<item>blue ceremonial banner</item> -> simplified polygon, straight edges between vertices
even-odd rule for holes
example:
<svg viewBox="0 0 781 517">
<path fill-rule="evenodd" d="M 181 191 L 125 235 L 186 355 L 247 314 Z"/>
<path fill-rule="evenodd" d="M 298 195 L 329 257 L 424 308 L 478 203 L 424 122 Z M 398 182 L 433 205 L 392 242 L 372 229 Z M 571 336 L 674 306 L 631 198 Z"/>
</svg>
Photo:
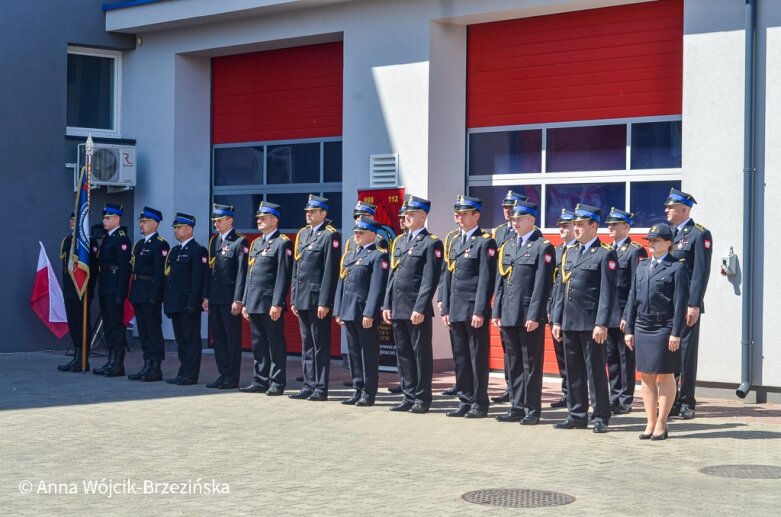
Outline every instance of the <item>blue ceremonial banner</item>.
<svg viewBox="0 0 781 517">
<path fill-rule="evenodd" d="M 71 247 L 69 266 L 69 272 L 80 298 L 84 296 L 90 277 L 90 254 L 89 231 L 89 207 L 90 185 L 90 174 L 87 165 L 80 171 L 79 186 L 76 196 L 74 213 L 75 217 L 75 224 Z"/>
</svg>

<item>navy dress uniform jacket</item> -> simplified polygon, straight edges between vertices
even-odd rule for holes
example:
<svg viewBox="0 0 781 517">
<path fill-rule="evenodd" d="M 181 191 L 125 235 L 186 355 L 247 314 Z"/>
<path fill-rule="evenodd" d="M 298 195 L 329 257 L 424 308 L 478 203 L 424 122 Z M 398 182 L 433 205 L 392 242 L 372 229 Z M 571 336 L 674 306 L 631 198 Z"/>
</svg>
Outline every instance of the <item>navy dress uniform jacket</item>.
<svg viewBox="0 0 781 517">
<path fill-rule="evenodd" d="M 171 247 L 164 238 L 156 233 L 147 240 L 141 239 L 133 246 L 131 262 L 132 271 L 131 284 L 129 298 L 130 302 L 138 304 L 145 303 L 162 303 L 165 277 L 164 273 L 166 259 Z"/>
<path fill-rule="evenodd" d="M 535 231 L 521 249 L 516 238 L 507 241 L 500 249 L 492 318 L 501 320 L 501 326 L 523 326 L 527 320 L 536 321 L 543 325 L 547 322 L 547 305 L 552 287 L 555 250 L 550 242 L 543 237 L 541 233 Z"/>
<path fill-rule="evenodd" d="M 690 280 L 688 306 L 700 308 L 704 313 L 704 297 L 710 274 L 712 250 L 712 237 L 710 231 L 690 219 L 674 238 L 671 254 L 676 260 L 684 259 L 689 275 Z"/>
<path fill-rule="evenodd" d="M 494 228 L 492 232 L 492 236 L 497 244 L 497 248 L 500 248 L 507 241 L 516 237 L 516 233 L 513 227 L 509 223 L 505 223 Z"/>
<path fill-rule="evenodd" d="M 623 317 L 629 295 L 629 293 L 636 270 L 641 258 L 647 257 L 647 251 L 643 246 L 627 237 L 623 244 L 615 250 L 618 262 L 617 272 L 616 289 L 617 295 L 609 327 L 614 328 L 618 328 Z"/>
<path fill-rule="evenodd" d="M 448 266 L 445 270 L 441 315 L 448 315 L 451 322 L 464 322 L 471 321 L 473 315 L 488 317 L 491 312 L 491 302 L 494 292 L 496 272 L 496 257 L 497 251 L 496 242 L 489 233 L 477 227 L 463 246 L 460 235 L 452 238 L 447 260 Z"/>
<path fill-rule="evenodd" d="M 552 323 L 553 305 L 557 295 L 557 291 L 561 283 L 561 265 L 564 253 L 567 247 L 565 243 L 561 243 L 554 247 L 555 257 L 555 263 L 553 271 L 553 282 L 550 295 L 547 304 L 547 311 L 550 323 Z"/>
<path fill-rule="evenodd" d="M 302 228 L 298 233 L 294 247 L 294 261 L 292 280 L 291 304 L 299 311 L 306 310 L 315 310 L 320 306 L 333 308 L 335 291 L 338 280 L 340 253 L 340 235 L 327 219 L 314 233 L 309 226 Z"/>
<path fill-rule="evenodd" d="M 221 238 L 219 234 L 212 236 L 209 243 L 208 250 L 209 269 L 205 283 L 203 297 L 209 300 L 209 304 L 222 305 L 230 305 L 235 301 L 241 301 L 244 296 L 247 267 L 247 255 L 249 250 L 246 238 L 231 228 L 224 242 L 220 245 Z"/>
<path fill-rule="evenodd" d="M 396 320 L 408 320 L 414 311 L 430 317 L 434 315 L 432 299 L 435 295 L 441 272 L 444 252 L 443 242 L 424 228 L 410 241 L 405 233 L 395 239 L 391 257 L 391 269 L 383 307 L 392 311 L 392 318 Z"/>
<path fill-rule="evenodd" d="M 132 251 L 132 245 L 123 226 L 115 230 L 111 235 L 107 234 L 101 239 L 97 258 L 99 266 L 99 281 L 98 292 L 99 296 L 111 296 L 121 299 L 127 298 L 131 271 L 130 263 Z"/>
<path fill-rule="evenodd" d="M 344 321 L 360 321 L 364 317 L 377 318 L 381 309 L 387 283 L 389 267 L 389 254 L 382 248 L 377 248 L 374 243 L 360 250 L 355 248 L 345 253 L 342 262 L 342 272 L 337 286 L 334 310 L 334 316 L 338 316 Z"/>
<path fill-rule="evenodd" d="M 375 235 L 374 245 L 379 249 L 389 250 L 389 244 L 387 240 L 379 234 Z M 354 236 L 351 235 L 346 239 L 344 249 L 344 254 L 356 248 L 357 246 L 354 239 Z"/>
<path fill-rule="evenodd" d="M 284 309 L 286 305 L 286 296 L 290 287 L 293 264 L 293 243 L 284 235 L 276 230 L 265 238 L 259 238 L 253 241 L 249 253 L 247 275 L 242 302 L 250 314 L 267 314 L 272 306 L 278 306 Z"/>
<path fill-rule="evenodd" d="M 69 263 L 71 248 L 72 235 L 69 234 L 62 240 L 60 257 L 62 264 L 62 287 L 63 297 L 65 300 L 80 299 L 77 291 L 69 272 Z M 97 261 L 98 243 L 96 239 L 90 237 L 89 241 L 90 251 L 90 276 L 87 293 L 90 300 L 93 296 L 98 276 L 98 266 Z"/>
<path fill-rule="evenodd" d="M 166 280 L 164 292 L 164 312 L 168 315 L 185 312 L 189 307 L 191 312 L 196 311 L 201 311 L 203 288 L 208 262 L 207 249 L 192 239 L 183 246 L 179 244 L 171 249 L 168 255 L 166 263 Z"/>
<path fill-rule="evenodd" d="M 563 257 L 561 269 L 562 283 L 557 289 L 552 317 L 554 324 L 559 324 L 564 331 L 592 331 L 595 326 L 608 326 L 612 317 L 616 294 L 617 258 L 615 251 L 611 247 L 597 240 L 582 255 L 579 244 L 568 247 Z"/>
<path fill-rule="evenodd" d="M 676 261 L 669 253 L 650 271 L 651 260 L 647 259 L 640 261 L 630 293 L 626 310 L 627 319 L 626 334 L 634 334 L 638 320 L 645 320 L 655 323 L 663 323 L 672 321 L 671 335 L 675 337 L 681 337 L 685 328 L 686 310 L 689 288 L 688 274 L 684 262 Z"/>
</svg>

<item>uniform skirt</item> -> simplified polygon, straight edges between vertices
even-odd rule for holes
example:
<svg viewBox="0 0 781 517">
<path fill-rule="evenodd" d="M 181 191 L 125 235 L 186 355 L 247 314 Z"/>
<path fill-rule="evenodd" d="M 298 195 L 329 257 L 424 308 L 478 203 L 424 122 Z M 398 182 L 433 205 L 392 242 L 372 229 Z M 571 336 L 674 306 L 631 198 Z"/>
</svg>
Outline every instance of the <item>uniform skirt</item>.
<svg viewBox="0 0 781 517">
<path fill-rule="evenodd" d="M 637 370 L 643 373 L 668 374 L 680 374 L 681 362 L 680 348 L 674 352 L 669 350 L 668 342 L 672 329 L 672 320 L 665 322 L 645 322 L 638 318 L 635 327 L 635 349 Z"/>
</svg>

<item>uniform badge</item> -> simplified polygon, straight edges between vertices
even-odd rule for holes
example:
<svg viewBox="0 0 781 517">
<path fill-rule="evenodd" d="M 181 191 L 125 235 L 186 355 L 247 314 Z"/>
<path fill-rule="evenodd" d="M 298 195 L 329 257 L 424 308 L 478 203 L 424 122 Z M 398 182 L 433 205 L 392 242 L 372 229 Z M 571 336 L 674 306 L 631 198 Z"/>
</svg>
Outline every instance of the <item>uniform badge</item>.
<svg viewBox="0 0 781 517">
<path fill-rule="evenodd" d="M 616 261 L 612 260 L 609 260 L 608 263 L 608 269 L 611 270 L 615 270 L 617 267 Z"/>
<path fill-rule="evenodd" d="M 128 248 L 127 244 L 121 244 L 121 249 L 124 251 L 126 251 Z"/>
<path fill-rule="evenodd" d="M 545 254 L 544 257 L 545 262 L 547 263 L 551 263 L 552 261 L 552 256 L 549 254 Z"/>
<path fill-rule="evenodd" d="M 334 240 L 332 243 L 333 248 L 339 248 L 340 245 L 338 240 Z"/>
<path fill-rule="evenodd" d="M 247 254 L 249 250 L 247 246 L 244 246 L 243 251 L 244 254 Z"/>
<path fill-rule="evenodd" d="M 92 250 L 95 253 L 97 253 L 98 249 L 97 247 L 93 247 Z"/>
<path fill-rule="evenodd" d="M 686 240 L 683 240 L 679 241 L 678 246 L 677 244 L 677 249 L 683 249 L 687 242 Z"/>
<path fill-rule="evenodd" d="M 408 254 L 412 255 L 413 251 L 413 250 L 411 247 L 408 251 Z"/>
<path fill-rule="evenodd" d="M 493 248 L 489 248 L 488 251 L 488 256 L 491 257 L 495 257 L 496 254 L 496 250 Z"/>
<path fill-rule="evenodd" d="M 361 265 L 362 261 L 363 260 L 359 259 L 356 261 L 356 265 Z"/>
<path fill-rule="evenodd" d="M 383 260 L 382 259 L 381 264 L 382 269 L 387 270 L 389 265 L 388 262 L 388 261 Z"/>
<path fill-rule="evenodd" d="M 620 247 L 621 251 L 626 251 L 627 247 L 627 245 L 622 246 L 621 249 Z"/>
<path fill-rule="evenodd" d="M 168 254 L 168 250 L 162 250 L 161 252 L 163 257 L 166 257 Z"/>
<path fill-rule="evenodd" d="M 705 249 L 710 249 L 712 244 L 710 240 L 704 240 L 704 245 Z"/>
<path fill-rule="evenodd" d="M 288 256 L 291 256 L 292 254 L 292 250 L 288 249 L 286 249 L 286 252 Z"/>
<path fill-rule="evenodd" d="M 437 259 L 441 259 L 442 257 L 442 252 L 439 250 L 434 250 L 434 254 Z"/>
<path fill-rule="evenodd" d="M 207 264 L 208 260 L 206 256 L 203 256 L 202 259 L 201 258 L 203 264 Z"/>
</svg>

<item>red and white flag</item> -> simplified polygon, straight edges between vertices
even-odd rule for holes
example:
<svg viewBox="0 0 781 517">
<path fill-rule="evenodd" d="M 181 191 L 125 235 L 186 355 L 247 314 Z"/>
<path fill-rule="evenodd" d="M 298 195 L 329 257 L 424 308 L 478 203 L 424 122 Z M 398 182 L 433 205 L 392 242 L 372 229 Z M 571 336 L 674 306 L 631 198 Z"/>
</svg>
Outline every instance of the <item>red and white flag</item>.
<svg viewBox="0 0 781 517">
<path fill-rule="evenodd" d="M 63 294 L 42 242 L 39 242 L 40 248 L 36 275 L 30 303 L 33 310 L 50 330 L 60 339 L 68 332 L 68 327 Z"/>
</svg>

